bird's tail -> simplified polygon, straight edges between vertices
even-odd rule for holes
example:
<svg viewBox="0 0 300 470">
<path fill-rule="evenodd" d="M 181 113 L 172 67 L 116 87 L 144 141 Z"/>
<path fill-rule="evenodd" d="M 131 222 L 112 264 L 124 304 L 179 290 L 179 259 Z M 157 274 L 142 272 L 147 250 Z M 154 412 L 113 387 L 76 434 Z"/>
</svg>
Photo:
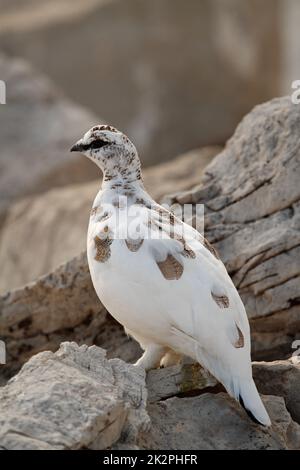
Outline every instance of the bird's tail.
<svg viewBox="0 0 300 470">
<path fill-rule="evenodd" d="M 245 410 L 251 419 L 255 422 L 262 425 L 267 426 L 271 426 L 271 421 L 267 412 L 264 406 L 253 379 L 248 380 L 244 380 L 239 383 L 239 394 L 238 399 L 241 405 Z"/>
</svg>

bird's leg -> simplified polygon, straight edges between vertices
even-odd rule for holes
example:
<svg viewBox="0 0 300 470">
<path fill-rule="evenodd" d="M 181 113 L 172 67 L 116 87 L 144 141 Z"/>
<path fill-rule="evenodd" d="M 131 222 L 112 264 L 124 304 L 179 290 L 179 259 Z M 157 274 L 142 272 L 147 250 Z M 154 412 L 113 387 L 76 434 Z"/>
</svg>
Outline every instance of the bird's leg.
<svg viewBox="0 0 300 470">
<path fill-rule="evenodd" d="M 182 357 L 183 356 L 170 349 L 166 353 L 162 358 L 160 362 L 160 367 L 165 368 L 163 367 L 168 367 L 173 365 L 177 365 L 181 361 Z"/>
<path fill-rule="evenodd" d="M 139 360 L 135 363 L 135 366 L 138 366 L 143 368 L 147 371 L 153 368 L 155 368 L 159 366 L 161 358 L 162 358 L 166 351 L 166 348 L 162 346 L 155 344 L 151 344 L 146 346 L 146 348 L 143 354 Z"/>
</svg>

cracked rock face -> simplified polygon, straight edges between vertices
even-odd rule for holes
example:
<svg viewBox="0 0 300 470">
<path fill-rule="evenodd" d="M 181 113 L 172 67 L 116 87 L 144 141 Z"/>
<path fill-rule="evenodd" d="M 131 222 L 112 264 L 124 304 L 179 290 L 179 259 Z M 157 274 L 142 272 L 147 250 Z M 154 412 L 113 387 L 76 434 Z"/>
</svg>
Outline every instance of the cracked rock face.
<svg viewBox="0 0 300 470">
<path fill-rule="evenodd" d="M 220 450 L 225 449 L 230 450 L 245 449 L 254 450 L 297 449 L 300 445 L 300 426 L 294 422 L 285 407 L 284 398 L 271 396 L 264 397 L 264 403 L 267 408 L 273 423 L 272 429 L 268 430 L 251 423 L 241 408 L 225 393 L 212 394 L 206 393 L 192 398 L 181 398 L 175 397 L 148 406 L 148 412 L 151 418 L 152 426 L 149 434 L 140 438 L 139 444 L 141 448 L 164 449 L 203 450 Z"/>
<path fill-rule="evenodd" d="M 79 347 L 74 343 L 63 343 L 57 353 L 44 352 L 37 355 L 27 362 L 18 375 L 11 380 L 8 385 L 0 389 L 0 446 L 5 449 L 31 449 L 35 450 L 56 449 L 103 449 L 111 446 L 118 441 L 121 445 L 134 446 L 137 433 L 149 425 L 149 418 L 145 410 L 147 394 L 144 379 L 144 372 L 117 359 L 107 360 L 105 351 L 95 346 L 89 348 L 85 345 Z"/>
<path fill-rule="evenodd" d="M 205 204 L 205 235 L 216 247 L 243 299 L 252 329 L 253 355 L 257 358 L 279 358 L 292 353 L 292 342 L 300 333 L 300 304 L 299 300 L 300 258 L 300 142 L 299 138 L 300 118 L 300 107 L 292 104 L 289 97 L 275 99 L 256 107 L 242 121 L 224 149 L 205 170 L 201 183 L 192 190 L 170 196 L 165 201 L 175 204 L 194 203 Z"/>
<path fill-rule="evenodd" d="M 223 387 L 206 371 L 197 364 L 188 363 L 157 370 L 152 370 L 147 374 L 148 404 L 147 410 L 151 418 L 151 427 L 147 433 L 140 433 L 138 440 L 139 448 L 166 449 L 206 450 L 215 449 L 248 449 L 252 450 L 291 449 L 300 449 L 299 402 L 299 381 L 300 365 L 294 364 L 290 361 L 276 361 L 271 363 L 261 362 L 253 363 L 253 373 L 260 393 L 264 393 L 263 400 L 272 421 L 272 427 L 267 429 L 257 425 L 250 420 L 240 406 L 224 392 Z"/>
</svg>

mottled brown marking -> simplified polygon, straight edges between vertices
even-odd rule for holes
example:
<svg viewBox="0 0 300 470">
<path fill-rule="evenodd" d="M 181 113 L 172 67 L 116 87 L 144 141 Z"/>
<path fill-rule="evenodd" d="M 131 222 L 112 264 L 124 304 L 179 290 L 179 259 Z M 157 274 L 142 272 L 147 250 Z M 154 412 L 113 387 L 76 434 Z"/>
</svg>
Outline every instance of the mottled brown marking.
<svg viewBox="0 0 300 470">
<path fill-rule="evenodd" d="M 126 203 L 125 201 L 121 199 L 122 200 L 114 200 L 112 203 L 113 206 L 119 209 L 124 209 L 126 207 Z"/>
<path fill-rule="evenodd" d="M 110 257 L 111 255 L 111 251 L 110 246 L 112 242 L 112 239 L 107 237 L 108 238 L 101 238 L 95 235 L 94 240 L 96 251 L 95 260 L 103 263 L 107 261 Z"/>
<path fill-rule="evenodd" d="M 112 215 L 112 213 L 107 211 L 105 211 L 97 220 L 97 222 L 102 222 L 108 220 Z"/>
<path fill-rule="evenodd" d="M 135 158 L 135 155 L 133 154 L 134 155 L 131 154 L 128 158 L 128 165 L 130 165 L 134 162 Z"/>
<path fill-rule="evenodd" d="M 151 229 L 155 229 L 156 227 L 159 231 L 163 231 L 163 229 L 161 225 L 158 221 L 151 219 L 151 217 L 150 217 L 147 223 L 147 226 Z"/>
<path fill-rule="evenodd" d="M 177 261 L 175 257 L 169 254 L 165 260 L 161 262 L 157 262 L 157 264 L 161 272 L 165 278 L 165 279 L 170 280 L 177 280 L 182 276 L 183 272 L 183 266 Z"/>
<path fill-rule="evenodd" d="M 184 257 L 192 259 L 194 259 L 196 258 L 196 254 L 189 246 L 185 240 L 182 236 L 177 234 L 173 231 L 171 231 L 170 234 L 170 238 L 174 239 L 181 243 L 183 246 L 183 250 L 181 253 Z"/>
<path fill-rule="evenodd" d="M 100 213 L 101 207 L 100 205 L 97 206 L 95 206 L 91 209 L 90 214 L 92 216 L 96 215 L 99 211 Z"/>
<path fill-rule="evenodd" d="M 212 292 L 211 291 L 211 295 L 213 299 L 217 304 L 220 308 L 228 308 L 229 306 L 229 298 L 225 295 L 217 295 Z"/>
<path fill-rule="evenodd" d="M 161 206 L 154 206 L 153 209 L 154 210 L 162 217 L 167 216 L 171 225 L 174 225 L 175 221 L 175 216 L 174 214 L 163 207 Z"/>
<path fill-rule="evenodd" d="M 206 238 L 203 238 L 203 245 L 217 258 L 215 259 L 220 259 L 219 255 L 217 251 L 209 242 Z"/>
<path fill-rule="evenodd" d="M 175 224 L 175 218 L 174 214 L 170 213 L 170 224 L 173 225 Z"/>
<path fill-rule="evenodd" d="M 234 344 L 234 347 L 237 348 L 243 348 L 244 346 L 244 337 L 242 332 L 238 326 L 236 325 L 237 330 L 238 334 L 238 338 Z"/>
<path fill-rule="evenodd" d="M 134 191 L 130 190 L 132 191 L 124 191 L 123 195 L 127 197 L 133 197 L 135 195 Z"/>
<path fill-rule="evenodd" d="M 134 204 L 144 206 L 149 209 L 151 209 L 151 204 L 150 204 L 147 202 L 142 198 L 136 198 L 135 202 L 134 203 Z"/>
<path fill-rule="evenodd" d="M 196 253 L 189 246 L 185 240 L 182 236 L 175 233 L 172 225 L 172 230 L 168 231 L 158 222 L 155 220 L 148 219 L 148 226 L 151 230 L 155 225 L 160 231 L 163 231 L 169 235 L 171 239 L 175 239 L 175 240 L 180 242 L 183 246 L 183 250 L 180 254 L 185 257 L 191 259 L 195 259 L 196 257 Z"/>
<path fill-rule="evenodd" d="M 146 205 L 146 203 L 144 199 L 142 198 L 136 198 L 135 204 L 140 205 Z"/>
<path fill-rule="evenodd" d="M 118 132 L 117 129 L 112 126 L 108 125 L 97 125 L 92 128 L 92 131 L 96 131 L 100 130 L 101 131 L 105 131 Z"/>
<path fill-rule="evenodd" d="M 123 185 L 123 189 L 133 191 L 133 192 L 135 191 L 133 187 L 128 183 L 127 182 Z M 127 181 L 126 178 L 125 181 Z"/>
<path fill-rule="evenodd" d="M 187 245 L 185 241 L 184 242 L 184 248 L 182 254 L 183 256 L 187 258 L 194 259 L 196 258 L 196 255 L 194 251 Z"/>
<path fill-rule="evenodd" d="M 115 183 L 111 186 L 111 189 L 116 189 L 122 187 L 122 183 L 117 182 Z"/>
<path fill-rule="evenodd" d="M 131 252 L 137 252 L 142 245 L 144 240 L 142 239 L 126 239 L 125 242 L 128 248 Z"/>
<path fill-rule="evenodd" d="M 106 172 L 104 179 L 104 181 L 111 181 L 113 178 L 113 176 L 107 173 Z"/>
</svg>

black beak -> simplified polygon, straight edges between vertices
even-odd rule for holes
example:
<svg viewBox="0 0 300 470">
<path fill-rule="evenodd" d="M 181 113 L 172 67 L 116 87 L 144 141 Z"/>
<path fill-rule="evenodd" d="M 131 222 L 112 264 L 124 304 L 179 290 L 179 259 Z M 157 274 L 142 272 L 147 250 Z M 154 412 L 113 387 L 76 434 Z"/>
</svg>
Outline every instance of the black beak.
<svg viewBox="0 0 300 470">
<path fill-rule="evenodd" d="M 84 145 L 79 143 L 76 143 L 71 147 L 70 152 L 82 152 L 84 149 Z"/>
</svg>

